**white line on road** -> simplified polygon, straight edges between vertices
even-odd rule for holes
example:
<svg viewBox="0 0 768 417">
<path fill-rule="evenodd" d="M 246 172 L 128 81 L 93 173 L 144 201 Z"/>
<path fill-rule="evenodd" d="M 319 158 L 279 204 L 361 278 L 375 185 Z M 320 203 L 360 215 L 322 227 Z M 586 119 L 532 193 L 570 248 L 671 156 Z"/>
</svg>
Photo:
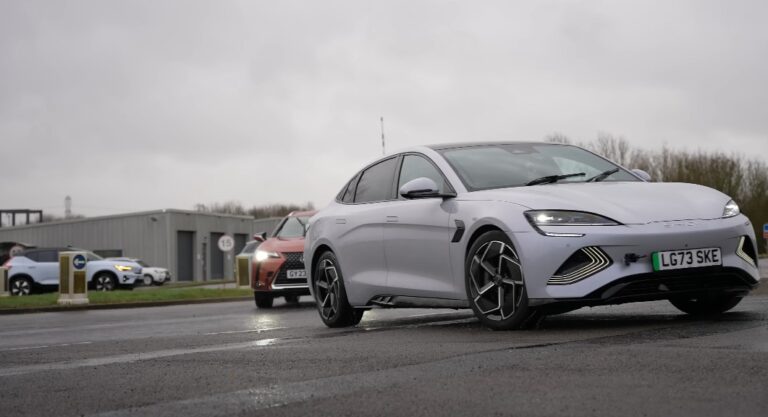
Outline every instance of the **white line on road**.
<svg viewBox="0 0 768 417">
<path fill-rule="evenodd" d="M 53 348 L 73 346 L 82 345 L 92 344 L 94 342 L 88 341 L 80 342 L 60 344 L 48 345 L 29 346 L 19 347 L 0 349 L 0 352 L 16 351 L 31 350 L 49 348 Z"/>
<path fill-rule="evenodd" d="M 279 340 L 272 338 L 246 342 L 223 344 L 185 349 L 172 349 L 121 355 L 110 356 L 98 358 L 53 363 L 22 366 L 0 369 L 0 377 L 19 375 L 55 370 L 67 370 L 85 367 L 108 365 L 120 363 L 127 363 L 189 354 L 204 353 L 269 346 L 274 344 Z"/>
<path fill-rule="evenodd" d="M 80 332 L 90 330 L 108 329 L 113 330 L 119 327 L 145 327 L 146 323 L 136 320 L 120 322 L 114 321 L 96 324 L 78 324 L 74 323 L 71 325 L 55 327 L 41 327 L 26 329 L 0 331 L 0 337 L 4 337 L 39 334 L 51 334 L 57 332 Z M 229 314 L 227 315 L 210 316 L 164 319 L 153 319 L 152 323 L 154 326 L 163 324 L 178 325 L 184 323 L 192 323 L 210 321 L 219 321 L 243 317 L 241 314 Z M 72 312 L 64 312 L 59 314 L 72 314 Z"/>
<path fill-rule="evenodd" d="M 85 367 L 100 366 L 121 363 L 127 363 L 183 355 L 270 346 L 278 342 L 285 343 L 290 341 L 305 340 L 305 336 L 297 338 L 287 338 L 281 339 L 271 338 L 245 342 L 213 345 L 195 348 L 179 349 L 172 349 L 111 356 L 62 362 L 28 365 L 0 369 L 0 377 L 11 376 L 58 370 L 67 370 Z M 362 332 L 377 330 L 389 330 L 403 328 L 413 328 L 470 322 L 475 321 L 474 317 L 450 320 L 439 320 L 426 323 L 420 323 L 384 326 L 382 322 L 381 327 L 363 327 L 357 329 Z M 205 335 L 214 335 L 251 332 L 259 333 L 270 330 L 284 329 L 284 327 L 276 327 L 274 328 L 252 329 L 241 331 L 229 331 L 214 333 L 208 333 Z M 368 324 L 379 324 L 375 321 Z M 74 345 L 79 343 L 72 343 L 66 345 Z M 39 348 L 54 346 L 47 345 Z M 93 342 L 80 342 L 84 344 Z"/>
<path fill-rule="evenodd" d="M 213 335 L 239 334 L 246 333 L 261 333 L 267 331 L 278 330 L 282 330 L 288 327 L 272 327 L 274 328 L 253 329 L 243 330 L 227 331 L 217 332 L 205 333 L 206 336 Z"/>
</svg>

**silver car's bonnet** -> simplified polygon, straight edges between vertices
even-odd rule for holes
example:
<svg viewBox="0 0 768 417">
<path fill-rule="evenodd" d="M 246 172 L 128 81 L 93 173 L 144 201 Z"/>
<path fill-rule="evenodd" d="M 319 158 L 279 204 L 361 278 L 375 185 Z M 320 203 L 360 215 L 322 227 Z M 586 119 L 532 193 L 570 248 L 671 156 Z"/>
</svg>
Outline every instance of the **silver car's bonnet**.
<svg viewBox="0 0 768 417">
<path fill-rule="evenodd" d="M 483 191 L 463 194 L 460 199 L 473 200 L 507 201 L 533 209 L 552 209 L 585 211 L 603 215 L 624 224 L 645 224 L 650 222 L 695 219 L 714 219 L 722 217 L 724 205 L 730 200 L 728 196 L 716 190 L 698 185 L 682 183 L 611 182 L 595 183 L 585 183 L 581 182 L 522 187 Z"/>
</svg>

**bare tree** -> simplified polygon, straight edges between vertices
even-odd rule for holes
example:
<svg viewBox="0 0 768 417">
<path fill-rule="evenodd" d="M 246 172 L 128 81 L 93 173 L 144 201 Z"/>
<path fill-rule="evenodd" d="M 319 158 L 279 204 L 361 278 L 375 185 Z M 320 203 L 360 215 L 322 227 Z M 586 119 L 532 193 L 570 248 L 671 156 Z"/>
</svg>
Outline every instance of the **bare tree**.
<svg viewBox="0 0 768 417">
<path fill-rule="evenodd" d="M 222 203 L 213 203 L 205 204 L 199 203 L 194 205 L 194 210 L 199 212 L 225 214 L 238 215 L 248 215 L 257 218 L 282 217 L 294 211 L 303 211 L 314 210 L 314 206 L 312 202 L 307 202 L 303 205 L 278 203 L 279 204 L 271 204 L 256 206 L 246 209 L 241 203 L 233 201 L 229 201 Z"/>
</svg>

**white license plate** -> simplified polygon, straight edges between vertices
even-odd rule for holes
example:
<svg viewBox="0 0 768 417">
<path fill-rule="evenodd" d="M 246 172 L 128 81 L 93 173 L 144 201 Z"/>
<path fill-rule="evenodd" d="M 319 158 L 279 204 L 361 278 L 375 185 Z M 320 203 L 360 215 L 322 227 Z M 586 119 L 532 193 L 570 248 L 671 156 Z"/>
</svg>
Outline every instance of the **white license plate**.
<svg viewBox="0 0 768 417">
<path fill-rule="evenodd" d="M 292 279 L 306 278 L 306 270 L 301 269 L 299 270 L 287 270 L 287 278 Z"/>
<path fill-rule="evenodd" d="M 722 265 L 721 253 L 720 248 L 700 248 L 702 249 L 678 250 L 656 252 L 652 254 L 653 271 L 658 271 L 680 269 Z"/>
</svg>

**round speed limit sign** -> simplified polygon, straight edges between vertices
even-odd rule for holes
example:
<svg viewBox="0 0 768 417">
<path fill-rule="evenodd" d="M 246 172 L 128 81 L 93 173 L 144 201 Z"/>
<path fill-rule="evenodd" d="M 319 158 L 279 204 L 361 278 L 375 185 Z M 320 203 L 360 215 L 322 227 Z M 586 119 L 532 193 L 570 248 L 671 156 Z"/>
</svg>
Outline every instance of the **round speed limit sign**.
<svg viewBox="0 0 768 417">
<path fill-rule="evenodd" d="M 233 237 L 229 235 L 224 235 L 219 238 L 219 239 L 217 243 L 220 250 L 224 252 L 229 252 L 233 250 L 235 243 Z"/>
</svg>

